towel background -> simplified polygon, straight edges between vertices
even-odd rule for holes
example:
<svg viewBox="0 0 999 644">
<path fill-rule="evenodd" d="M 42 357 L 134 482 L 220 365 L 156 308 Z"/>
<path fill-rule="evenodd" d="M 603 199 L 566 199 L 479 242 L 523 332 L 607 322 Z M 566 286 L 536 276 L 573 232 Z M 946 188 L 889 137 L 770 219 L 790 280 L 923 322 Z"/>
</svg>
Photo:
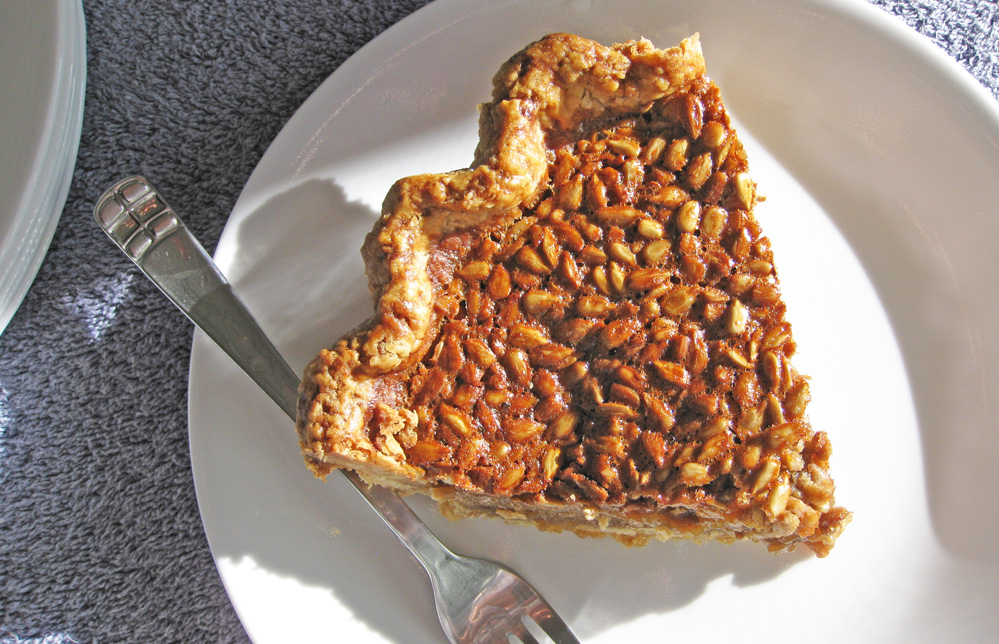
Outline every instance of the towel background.
<svg viewBox="0 0 999 644">
<path fill-rule="evenodd" d="M 0 340 L 0 644 L 43 644 L 145 642 L 248 642 L 214 568 L 197 509 L 187 446 L 186 392 L 192 328 L 185 318 L 112 247 L 92 221 L 92 203 L 112 181 L 135 171 L 153 178 L 198 237 L 211 251 L 246 180 L 277 132 L 321 81 L 370 39 L 424 4 L 426 0 L 84 0 L 88 31 L 88 80 L 82 140 L 69 199 L 45 261 L 30 292 Z M 996 3 L 967 0 L 878 0 L 873 3 L 930 37 L 999 97 L 999 10 Z"/>
</svg>

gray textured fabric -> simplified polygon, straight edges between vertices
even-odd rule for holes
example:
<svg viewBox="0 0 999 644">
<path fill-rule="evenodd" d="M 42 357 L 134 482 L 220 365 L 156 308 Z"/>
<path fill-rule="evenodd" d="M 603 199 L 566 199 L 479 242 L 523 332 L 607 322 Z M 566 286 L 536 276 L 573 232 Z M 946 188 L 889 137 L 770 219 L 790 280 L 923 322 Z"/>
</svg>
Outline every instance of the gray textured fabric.
<svg viewBox="0 0 999 644">
<path fill-rule="evenodd" d="M 246 637 L 225 595 L 209 552 L 195 502 L 186 434 L 186 386 L 192 327 L 121 255 L 114 254 L 90 217 L 92 202 L 109 183 L 135 170 L 153 177 L 199 238 L 212 248 L 245 181 L 274 136 L 312 90 L 364 43 L 423 4 L 426 0 L 85 0 L 88 29 L 88 83 L 82 143 L 70 195 L 51 248 L 34 285 L 0 341 L 0 644 L 43 644 L 143 642 L 246 642 Z M 999 14 L 995 4 L 961 0 L 878 0 L 874 3 L 926 34 L 999 95 Z"/>
</svg>

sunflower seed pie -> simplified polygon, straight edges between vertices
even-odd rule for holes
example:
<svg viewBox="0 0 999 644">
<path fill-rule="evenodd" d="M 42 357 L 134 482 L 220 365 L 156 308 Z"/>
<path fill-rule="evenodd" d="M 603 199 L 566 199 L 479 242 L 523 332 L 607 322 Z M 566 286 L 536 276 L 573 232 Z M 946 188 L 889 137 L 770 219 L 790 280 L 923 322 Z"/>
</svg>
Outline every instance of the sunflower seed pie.
<svg viewBox="0 0 999 644">
<path fill-rule="evenodd" d="M 554 34 L 532 43 L 501 66 L 493 81 L 493 100 L 481 106 L 479 143 L 469 169 L 404 178 L 391 187 L 379 220 L 361 248 L 376 308 L 373 317 L 312 360 L 301 383 L 297 430 L 306 463 L 320 477 L 339 467 L 355 470 L 369 483 L 431 495 L 450 518 L 488 516 L 586 536 L 609 535 L 629 545 L 676 538 L 760 541 L 776 551 L 803 545 L 826 556 L 852 515 L 835 504 L 829 438 L 806 420 L 810 382 L 791 365 L 797 347 L 785 314 L 771 245 L 752 211 L 760 199 L 742 146 L 715 85 L 707 76 L 697 35 L 663 51 L 642 39 L 608 47 L 574 35 Z"/>
</svg>

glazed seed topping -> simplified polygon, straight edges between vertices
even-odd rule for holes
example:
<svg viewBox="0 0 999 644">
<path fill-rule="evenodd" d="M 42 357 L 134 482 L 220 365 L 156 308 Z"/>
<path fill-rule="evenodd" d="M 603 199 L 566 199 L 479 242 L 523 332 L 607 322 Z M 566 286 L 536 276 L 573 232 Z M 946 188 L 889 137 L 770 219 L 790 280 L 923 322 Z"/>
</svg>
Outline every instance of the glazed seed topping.
<svg viewBox="0 0 999 644">
<path fill-rule="evenodd" d="M 715 86 L 698 81 L 689 92 L 655 104 L 641 117 L 608 124 L 577 139 L 555 144 L 550 186 L 509 228 L 442 240 L 437 263 L 458 265 L 442 282 L 436 309 L 440 329 L 409 385 L 419 420 L 415 438 L 403 446 L 410 462 L 465 489 L 518 497 L 612 505 L 649 499 L 651 505 L 680 503 L 701 488 L 738 507 L 754 507 L 774 518 L 790 513 L 804 526 L 832 507 L 832 484 L 826 470 L 829 450 L 824 433 L 811 433 L 803 418 L 810 398 L 808 383 L 789 366 L 795 347 L 784 313 L 770 247 L 751 211 L 758 198 L 741 145 L 733 134 Z"/>
</svg>

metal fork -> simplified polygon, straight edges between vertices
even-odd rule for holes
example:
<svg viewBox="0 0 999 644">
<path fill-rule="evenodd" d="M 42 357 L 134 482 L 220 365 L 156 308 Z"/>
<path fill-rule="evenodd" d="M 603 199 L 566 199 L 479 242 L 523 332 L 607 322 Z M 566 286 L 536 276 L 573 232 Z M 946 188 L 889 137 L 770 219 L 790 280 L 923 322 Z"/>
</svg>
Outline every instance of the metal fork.
<svg viewBox="0 0 999 644">
<path fill-rule="evenodd" d="M 298 377 L 263 332 L 206 251 L 191 234 L 172 208 L 144 177 L 132 176 L 116 183 L 98 200 L 94 211 L 98 224 L 127 256 L 273 400 L 293 421 L 296 417 Z M 525 644 L 540 644 L 532 632 L 546 635 L 556 644 L 579 644 L 578 640 L 557 613 L 526 581 L 508 569 L 493 562 L 456 555 L 446 548 L 394 491 L 379 487 L 367 487 L 353 472 L 344 474 L 427 570 L 432 583 L 438 615 L 451 644 L 509 643 L 511 634 Z"/>
</svg>

